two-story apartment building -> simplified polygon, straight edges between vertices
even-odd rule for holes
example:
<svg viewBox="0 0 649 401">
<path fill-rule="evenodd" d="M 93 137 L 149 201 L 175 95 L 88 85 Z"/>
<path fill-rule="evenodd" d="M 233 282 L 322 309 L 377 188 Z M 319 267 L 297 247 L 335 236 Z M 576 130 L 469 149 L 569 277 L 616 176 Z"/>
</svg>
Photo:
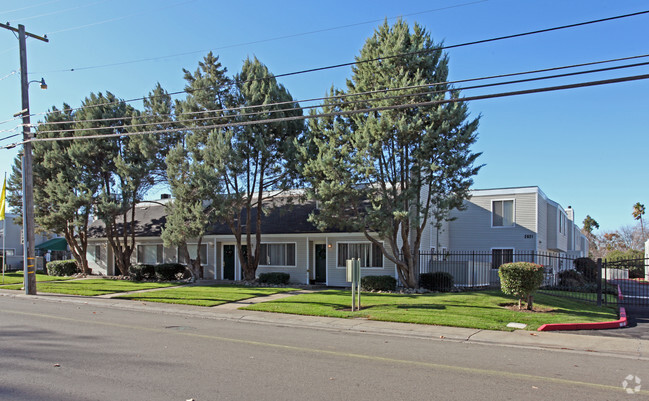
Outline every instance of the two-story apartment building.
<svg viewBox="0 0 649 401">
<path fill-rule="evenodd" d="M 431 221 L 423 233 L 421 251 L 467 251 L 490 252 L 503 262 L 516 252 L 548 252 L 565 255 L 571 252 L 587 255 L 587 240 L 584 247 L 581 233 L 575 228 L 573 209 L 566 210 L 550 199 L 536 186 L 504 189 L 473 190 L 463 210 L 451 212 L 451 221 L 445 222 L 439 227 Z M 345 260 L 354 257 L 361 258 L 362 275 L 389 275 L 397 277 L 395 266 L 360 233 L 331 230 L 323 233 L 308 221 L 308 216 L 316 210 L 316 203 L 308 201 L 279 207 L 262 217 L 262 255 L 258 273 L 279 271 L 289 273 L 292 282 L 301 283 L 317 282 L 332 286 L 347 286 L 345 271 Z M 176 247 L 169 248 L 164 246 L 160 237 L 166 220 L 165 204 L 170 199 L 163 199 L 154 203 L 142 203 L 136 207 L 136 249 L 132 257 L 132 263 L 184 262 Z M 234 238 L 227 226 L 217 224 L 208 228 L 199 248 L 196 241 L 189 241 L 190 253 L 200 252 L 206 278 L 240 280 L 242 276 Z M 90 226 L 93 237 L 89 240 L 88 255 L 89 263 L 94 272 L 111 275 L 116 274 L 114 257 L 104 235 L 102 221 L 96 221 Z M 579 250 L 570 245 L 580 243 Z"/>
<path fill-rule="evenodd" d="M 551 199 L 538 187 L 518 187 L 511 188 L 472 190 L 470 199 L 464 201 L 464 210 L 454 210 L 451 214 L 451 220 L 444 223 L 440 230 L 431 227 L 430 249 L 434 250 L 491 252 L 495 254 L 519 253 L 528 252 L 557 254 L 562 256 L 579 257 L 588 255 L 588 241 L 575 223 L 574 211 L 570 206 L 566 209 Z"/>
</svg>

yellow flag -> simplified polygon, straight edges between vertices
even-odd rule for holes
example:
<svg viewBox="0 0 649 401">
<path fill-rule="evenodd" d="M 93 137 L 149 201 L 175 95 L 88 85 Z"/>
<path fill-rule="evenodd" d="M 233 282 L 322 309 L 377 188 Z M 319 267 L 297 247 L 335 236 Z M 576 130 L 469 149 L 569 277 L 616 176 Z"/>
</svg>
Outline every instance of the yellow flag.
<svg viewBox="0 0 649 401">
<path fill-rule="evenodd" d="M 6 177 L 5 177 L 0 198 L 0 221 L 4 220 L 5 218 L 5 203 L 6 197 Z"/>
</svg>

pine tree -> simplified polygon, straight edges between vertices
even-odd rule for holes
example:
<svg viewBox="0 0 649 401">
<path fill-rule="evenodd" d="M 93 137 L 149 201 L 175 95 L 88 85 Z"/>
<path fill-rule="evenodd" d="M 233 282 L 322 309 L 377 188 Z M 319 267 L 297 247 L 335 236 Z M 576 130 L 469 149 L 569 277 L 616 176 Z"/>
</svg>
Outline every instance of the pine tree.
<svg viewBox="0 0 649 401">
<path fill-rule="evenodd" d="M 417 287 L 417 265 L 422 233 L 426 226 L 448 218 L 450 210 L 461 207 L 467 197 L 472 178 L 481 167 L 473 165 L 479 155 L 471 152 L 470 147 L 476 140 L 478 119 L 469 120 L 467 104 L 456 102 L 421 106 L 415 103 L 458 99 L 459 91 L 444 92 L 452 89 L 448 83 L 448 59 L 421 26 L 415 24 L 411 30 L 405 21 L 399 20 L 393 26 L 383 23 L 366 42 L 356 60 L 360 62 L 354 66 L 344 94 L 354 96 L 330 99 L 323 111 L 334 110 L 349 112 L 371 108 L 412 103 L 412 107 L 397 110 L 367 111 L 310 121 L 310 141 L 302 152 L 305 176 L 310 177 L 312 194 L 321 201 L 320 211 L 311 218 L 320 228 L 341 227 L 362 232 L 368 240 L 380 248 L 385 257 L 396 264 L 400 282 L 409 287 Z M 400 95 L 410 95 L 402 98 L 394 98 Z"/>
</svg>

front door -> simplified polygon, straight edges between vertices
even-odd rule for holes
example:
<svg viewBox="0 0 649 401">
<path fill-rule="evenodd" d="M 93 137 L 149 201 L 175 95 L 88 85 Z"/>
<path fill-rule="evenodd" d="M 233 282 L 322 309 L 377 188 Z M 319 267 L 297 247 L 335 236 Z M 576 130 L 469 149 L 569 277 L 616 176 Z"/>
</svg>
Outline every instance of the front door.
<svg viewBox="0 0 649 401">
<path fill-rule="evenodd" d="M 235 245 L 223 245 L 223 279 L 228 280 L 235 280 Z"/>
<path fill-rule="evenodd" d="M 315 244 L 315 282 L 322 283 L 326 283 L 326 244 Z"/>
</svg>

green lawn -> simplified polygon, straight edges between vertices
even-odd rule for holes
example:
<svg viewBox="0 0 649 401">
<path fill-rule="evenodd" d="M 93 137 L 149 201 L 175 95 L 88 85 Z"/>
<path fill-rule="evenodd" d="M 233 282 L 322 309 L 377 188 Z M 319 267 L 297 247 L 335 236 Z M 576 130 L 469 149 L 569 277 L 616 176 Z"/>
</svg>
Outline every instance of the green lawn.
<svg viewBox="0 0 649 401">
<path fill-rule="evenodd" d="M 535 294 L 535 308 L 549 310 L 541 313 L 522 312 L 508 309 L 501 305 L 516 303 L 515 299 L 505 295 L 498 291 L 487 291 L 456 293 L 425 294 L 419 295 L 362 293 L 362 311 L 350 312 L 351 296 L 349 291 L 329 290 L 311 294 L 305 294 L 249 306 L 242 309 L 261 311 L 346 318 L 365 318 L 373 320 L 426 324 L 496 330 L 514 330 L 506 327 L 509 322 L 526 323 L 529 330 L 535 330 L 545 323 L 565 323 L 607 321 L 617 319 L 616 309 L 607 307 L 601 308 L 578 301 L 541 294 Z"/>
<path fill-rule="evenodd" d="M 145 293 L 129 294 L 119 296 L 119 298 L 124 298 L 141 301 L 194 305 L 201 306 L 214 306 L 226 303 L 257 297 L 265 296 L 283 292 L 294 291 L 294 288 L 263 288 L 243 286 L 227 285 L 214 285 L 212 286 L 195 286 L 169 289 Z"/>
<path fill-rule="evenodd" d="M 102 295 L 106 294 L 169 287 L 178 285 L 178 283 L 140 283 L 123 280 L 101 279 L 85 279 L 79 280 L 53 282 L 42 282 L 37 284 L 37 292 L 90 296 Z M 0 287 L 4 289 L 12 289 L 19 290 L 23 284 Z"/>
<path fill-rule="evenodd" d="M 24 282 L 24 276 L 22 271 L 18 272 L 9 272 L 4 274 L 4 285 L 8 285 L 22 283 Z M 36 282 L 45 281 L 61 281 L 75 279 L 75 277 L 70 277 L 50 276 L 46 274 L 36 274 Z M 4 288 L 6 287 L 1 287 L 2 283 L 2 279 L 0 277 L 0 288 Z"/>
<path fill-rule="evenodd" d="M 593 303 L 597 302 L 597 293 L 590 293 L 570 291 L 546 289 L 543 289 L 538 291 L 543 294 L 552 295 L 559 297 L 564 297 L 576 299 L 581 299 Z M 618 301 L 618 296 L 611 294 L 602 294 L 602 302 L 609 305 L 613 306 L 617 305 Z"/>
</svg>

